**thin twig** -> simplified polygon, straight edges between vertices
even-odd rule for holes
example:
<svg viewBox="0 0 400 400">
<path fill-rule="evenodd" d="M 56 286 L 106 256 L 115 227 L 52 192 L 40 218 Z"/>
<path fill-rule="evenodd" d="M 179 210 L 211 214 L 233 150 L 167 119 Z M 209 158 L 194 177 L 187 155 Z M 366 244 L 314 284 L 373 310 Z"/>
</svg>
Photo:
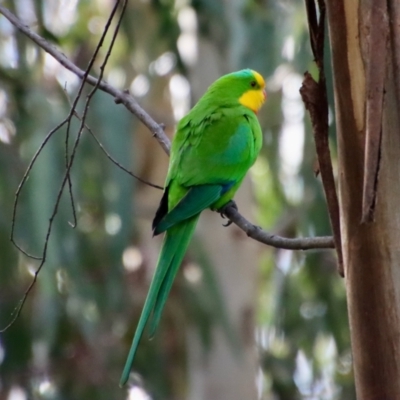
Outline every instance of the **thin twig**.
<svg viewBox="0 0 400 400">
<path fill-rule="evenodd" d="M 68 177 L 68 187 L 70 202 L 72 210 L 73 216 L 73 223 L 69 222 L 69 223 L 72 228 L 76 228 L 77 224 L 77 220 L 75 204 L 72 188 L 72 181 L 70 175 Z M 67 124 L 67 128 L 65 138 L 65 166 L 67 169 L 69 158 L 69 136 L 71 121 L 70 113 L 67 118 L 68 120 Z M 66 92 L 66 88 L 64 88 L 64 93 Z M 72 104 L 70 104 L 71 106 L 72 108 Z"/>
<path fill-rule="evenodd" d="M 68 175 L 67 179 L 68 185 L 68 189 L 71 207 L 72 209 L 73 219 L 73 223 L 69 222 L 69 223 L 72 228 L 76 228 L 77 224 L 76 210 L 75 205 L 72 188 L 72 183 L 70 175 Z M 69 135 L 71 122 L 71 118 L 69 114 L 68 118 L 67 127 L 65 137 L 65 166 L 67 169 L 69 161 L 69 156 L 68 152 L 69 148 Z"/>
<path fill-rule="evenodd" d="M 114 158 L 107 151 L 89 126 L 85 124 L 85 128 L 90 134 L 96 142 L 107 158 L 119 168 L 137 180 L 147 185 L 157 189 L 164 190 L 164 187 L 158 185 L 148 181 L 136 175 L 131 171 L 126 168 L 122 165 Z M 80 118 L 78 114 L 77 113 L 76 116 L 79 120 Z"/>
<path fill-rule="evenodd" d="M 109 160 L 120 169 L 127 173 L 135 179 L 149 186 L 157 189 L 164 190 L 164 187 L 158 185 L 144 179 L 138 176 L 118 162 L 105 148 L 93 131 L 85 122 L 85 128 L 90 134 L 96 142 L 102 151 Z M 64 86 L 64 92 L 66 99 L 71 107 L 72 104 Z M 83 119 L 75 109 L 74 115 L 80 122 Z"/>
</svg>

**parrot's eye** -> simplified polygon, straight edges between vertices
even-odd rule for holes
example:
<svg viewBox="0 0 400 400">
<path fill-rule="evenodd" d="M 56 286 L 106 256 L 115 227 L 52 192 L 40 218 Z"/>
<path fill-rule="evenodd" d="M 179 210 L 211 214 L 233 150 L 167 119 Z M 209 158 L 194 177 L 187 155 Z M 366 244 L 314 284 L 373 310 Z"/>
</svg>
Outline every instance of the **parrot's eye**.
<svg viewBox="0 0 400 400">
<path fill-rule="evenodd" d="M 253 87 L 256 87 L 256 83 L 257 85 L 256 81 L 251 81 L 250 85 Z"/>
</svg>

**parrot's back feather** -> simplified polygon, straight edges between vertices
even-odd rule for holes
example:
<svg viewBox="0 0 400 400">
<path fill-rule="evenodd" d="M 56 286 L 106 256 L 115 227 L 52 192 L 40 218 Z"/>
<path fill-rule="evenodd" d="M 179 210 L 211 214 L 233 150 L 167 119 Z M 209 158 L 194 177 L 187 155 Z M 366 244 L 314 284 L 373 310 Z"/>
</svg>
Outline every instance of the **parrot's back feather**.
<svg viewBox="0 0 400 400">
<path fill-rule="evenodd" d="M 204 185 L 194 186 L 189 189 L 184 197 L 177 203 L 175 207 L 158 221 L 154 220 L 153 223 L 154 235 L 157 235 L 165 231 L 178 223 L 198 214 L 202 211 L 210 206 L 219 199 L 225 187 L 229 185 Z"/>
</svg>

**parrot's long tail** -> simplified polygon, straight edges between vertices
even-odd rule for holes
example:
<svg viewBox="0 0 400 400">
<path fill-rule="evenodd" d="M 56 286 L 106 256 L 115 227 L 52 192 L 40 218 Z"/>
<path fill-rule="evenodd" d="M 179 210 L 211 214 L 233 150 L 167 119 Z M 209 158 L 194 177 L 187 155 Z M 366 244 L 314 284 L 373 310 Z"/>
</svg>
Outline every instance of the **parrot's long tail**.
<svg viewBox="0 0 400 400">
<path fill-rule="evenodd" d="M 192 236 L 200 214 L 198 214 L 168 229 L 165 235 L 157 266 L 148 293 L 139 321 L 122 375 L 120 381 L 121 388 L 127 382 L 136 351 L 147 322 L 152 313 L 151 319 L 150 334 L 152 337 L 158 325 L 168 295 L 177 272 L 180 266 Z"/>
</svg>

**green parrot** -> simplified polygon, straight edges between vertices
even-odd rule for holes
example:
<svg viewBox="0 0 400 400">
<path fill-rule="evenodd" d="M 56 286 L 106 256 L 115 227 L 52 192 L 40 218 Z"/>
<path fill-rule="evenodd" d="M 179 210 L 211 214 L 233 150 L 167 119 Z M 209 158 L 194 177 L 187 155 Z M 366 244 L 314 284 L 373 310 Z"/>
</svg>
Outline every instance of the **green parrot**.
<svg viewBox="0 0 400 400">
<path fill-rule="evenodd" d="M 157 265 L 133 340 L 120 382 L 121 387 L 127 382 L 135 354 L 147 322 L 150 324 L 150 336 L 154 335 L 174 279 L 185 254 L 200 214 L 205 209 L 219 210 L 231 200 L 242 182 L 248 170 L 254 163 L 262 145 L 262 132 L 256 114 L 266 99 L 265 84 L 263 77 L 258 73 L 249 69 L 243 69 L 223 76 L 213 83 L 191 111 L 178 123 L 176 133 L 172 142 L 169 167 L 163 195 L 152 225 L 154 236 L 165 232 L 164 238 Z"/>
</svg>

